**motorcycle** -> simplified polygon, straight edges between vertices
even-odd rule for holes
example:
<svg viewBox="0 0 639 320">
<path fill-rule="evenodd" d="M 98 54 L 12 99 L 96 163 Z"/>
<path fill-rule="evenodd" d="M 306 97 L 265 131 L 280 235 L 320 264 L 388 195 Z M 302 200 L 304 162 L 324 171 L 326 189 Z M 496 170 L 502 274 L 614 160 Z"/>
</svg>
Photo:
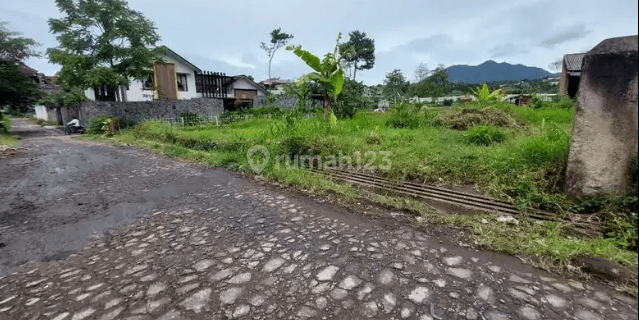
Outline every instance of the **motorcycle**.
<svg viewBox="0 0 639 320">
<path fill-rule="evenodd" d="M 82 126 L 70 126 L 66 125 L 64 130 L 67 135 L 73 134 L 74 133 L 78 133 L 83 134 L 85 130 L 86 129 Z"/>
</svg>

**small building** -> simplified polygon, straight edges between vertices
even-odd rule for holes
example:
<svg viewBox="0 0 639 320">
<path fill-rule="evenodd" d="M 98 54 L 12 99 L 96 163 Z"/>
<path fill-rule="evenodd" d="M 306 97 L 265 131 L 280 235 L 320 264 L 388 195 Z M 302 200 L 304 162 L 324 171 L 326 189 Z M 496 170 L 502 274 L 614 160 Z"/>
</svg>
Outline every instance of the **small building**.
<svg viewBox="0 0 639 320">
<path fill-rule="evenodd" d="M 268 91 L 262 86 L 254 81 L 249 77 L 245 75 L 237 75 L 232 78 L 227 95 L 227 99 L 232 99 L 235 105 L 240 108 L 251 107 L 261 105 L 264 103 Z"/>
<path fill-rule="evenodd" d="M 529 106 L 531 101 L 531 98 L 528 96 L 520 95 L 515 98 L 515 104 L 519 106 Z"/>
<path fill-rule="evenodd" d="M 581 75 L 583 59 L 586 54 L 584 53 L 578 53 L 576 54 L 570 54 L 564 55 L 562 66 L 562 72 L 559 81 L 559 93 L 563 95 L 571 98 L 575 98 L 578 92 Z"/>
</svg>

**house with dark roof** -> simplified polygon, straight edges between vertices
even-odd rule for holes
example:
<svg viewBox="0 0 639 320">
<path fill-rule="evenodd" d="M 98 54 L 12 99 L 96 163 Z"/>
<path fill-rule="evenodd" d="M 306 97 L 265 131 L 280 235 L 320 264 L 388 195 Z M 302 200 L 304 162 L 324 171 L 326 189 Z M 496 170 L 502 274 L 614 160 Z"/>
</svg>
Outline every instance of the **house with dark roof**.
<svg viewBox="0 0 639 320">
<path fill-rule="evenodd" d="M 566 96 L 572 98 L 576 97 L 578 92 L 583 60 L 585 53 L 578 53 L 576 54 L 570 54 L 564 55 L 562 66 L 562 72 L 559 81 L 559 93 Z"/>
<path fill-rule="evenodd" d="M 121 101 L 150 101 L 156 99 L 167 99 L 171 100 L 188 99 L 199 97 L 196 91 L 196 75 L 201 73 L 202 70 L 169 48 L 165 47 L 167 54 L 163 57 L 164 63 L 157 64 L 150 70 L 147 78 L 143 80 L 132 80 L 128 87 L 120 89 Z M 116 101 L 116 88 L 105 86 L 97 86 L 86 91 L 86 96 L 93 101 Z"/>
<path fill-rule="evenodd" d="M 160 99 L 176 100 L 198 98 L 216 98 L 223 99 L 225 108 L 232 109 L 243 107 L 260 105 L 265 99 L 267 91 L 264 87 L 258 84 L 246 75 L 228 76 L 222 73 L 204 71 L 168 47 L 164 47 L 166 54 L 163 58 L 163 63 L 157 63 L 149 73 L 148 79 L 140 80 L 132 80 L 128 87 L 119 89 L 122 101 L 150 101 Z M 97 86 L 86 91 L 87 97 L 93 101 L 116 101 L 115 88 L 106 86 Z"/>
<path fill-rule="evenodd" d="M 250 107 L 263 104 L 266 98 L 268 91 L 262 86 L 246 75 L 232 76 L 225 100 L 232 100 L 236 107 Z M 225 109 L 234 109 L 227 107 L 230 102 L 226 102 Z"/>
<path fill-rule="evenodd" d="M 58 92 L 58 87 L 55 83 L 55 77 L 51 76 L 47 76 L 40 72 L 24 64 L 20 64 L 20 72 L 25 76 L 33 80 L 37 84 L 40 89 L 45 92 L 52 93 Z"/>
</svg>

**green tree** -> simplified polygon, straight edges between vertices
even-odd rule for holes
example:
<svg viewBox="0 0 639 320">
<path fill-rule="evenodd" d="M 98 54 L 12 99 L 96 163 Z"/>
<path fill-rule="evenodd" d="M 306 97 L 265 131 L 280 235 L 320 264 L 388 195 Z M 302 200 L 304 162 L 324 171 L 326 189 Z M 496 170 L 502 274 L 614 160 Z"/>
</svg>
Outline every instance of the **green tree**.
<svg viewBox="0 0 639 320">
<path fill-rule="evenodd" d="M 123 0 L 56 0 L 56 5 L 64 17 L 57 19 L 49 19 L 50 31 L 57 36 L 58 47 L 47 49 L 50 62 L 63 66 L 58 75 L 59 81 L 69 87 L 77 87 L 84 89 L 99 85 L 106 85 L 118 88 L 122 88 L 130 83 L 131 79 L 140 80 L 146 79 L 154 64 L 160 62 L 164 51 L 164 47 L 155 47 L 161 37 L 157 34 L 155 25 L 140 12 L 130 9 L 127 2 Z M 119 90 L 116 90 L 116 99 L 121 102 Z"/>
<path fill-rule="evenodd" d="M 324 119 L 329 120 L 330 105 L 331 101 L 336 102 L 338 97 L 342 90 L 344 85 L 344 70 L 341 63 L 342 58 L 339 53 L 339 48 L 341 37 L 341 33 L 339 33 L 335 48 L 333 53 L 327 53 L 321 61 L 318 57 L 309 52 L 302 49 L 301 45 L 296 46 L 290 45 L 285 48 L 299 57 L 310 67 L 315 71 L 305 75 L 308 79 L 316 82 L 323 86 L 329 98 L 324 101 Z"/>
<path fill-rule="evenodd" d="M 391 72 L 387 73 L 386 78 L 384 81 L 384 94 L 386 98 L 395 102 L 403 100 L 405 98 L 409 85 L 409 83 L 399 69 L 396 69 Z"/>
<path fill-rule="evenodd" d="M 37 86 L 33 80 L 24 76 L 20 71 L 23 59 L 39 56 L 38 52 L 34 49 L 39 45 L 35 40 L 29 38 L 21 37 L 19 32 L 9 31 L 6 27 L 7 22 L 0 22 L 0 107 L 8 105 L 11 112 L 26 112 L 28 108 L 39 96 L 40 92 Z"/>
<path fill-rule="evenodd" d="M 335 105 L 335 115 L 339 118 L 352 118 L 358 109 L 364 108 L 372 103 L 371 99 L 365 95 L 366 86 L 361 82 L 349 79 L 345 79 L 345 81 L 343 89 L 339 96 L 339 99 Z"/>
<path fill-rule="evenodd" d="M 367 37 L 365 32 L 360 32 L 358 29 L 349 33 L 350 37 L 348 41 L 340 45 L 340 54 L 348 65 L 352 65 L 353 69 L 353 80 L 355 80 L 357 70 L 369 70 L 373 68 L 375 61 L 375 49 L 374 40 Z"/>
<path fill-rule="evenodd" d="M 270 43 L 261 42 L 260 48 L 266 52 L 268 57 L 269 57 L 268 72 L 269 79 L 271 79 L 271 63 L 276 51 L 282 47 L 286 45 L 289 40 L 294 38 L 293 35 L 281 32 L 281 28 L 277 28 L 272 31 L 270 35 L 271 35 Z"/>
<path fill-rule="evenodd" d="M 55 93 L 43 93 L 37 103 L 40 105 L 55 107 L 70 106 L 75 106 L 83 102 L 89 101 L 84 92 L 84 91 L 77 87 L 71 88 L 66 88 L 61 86 L 59 91 Z"/>
</svg>

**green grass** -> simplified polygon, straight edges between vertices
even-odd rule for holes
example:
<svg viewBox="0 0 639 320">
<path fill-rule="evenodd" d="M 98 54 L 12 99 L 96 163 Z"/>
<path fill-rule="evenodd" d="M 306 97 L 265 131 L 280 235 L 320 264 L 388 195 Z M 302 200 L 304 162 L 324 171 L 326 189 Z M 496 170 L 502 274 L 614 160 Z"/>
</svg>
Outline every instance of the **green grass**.
<svg viewBox="0 0 639 320">
<path fill-rule="evenodd" d="M 572 259 L 581 256 L 603 257 L 612 261 L 618 262 L 626 266 L 637 269 L 637 252 L 620 249 L 614 239 L 600 237 L 590 238 L 578 237 L 569 224 L 554 222 L 541 222 L 518 216 L 519 224 L 515 225 L 496 221 L 497 216 L 488 213 L 471 215 L 443 215 L 432 210 L 421 201 L 395 197 L 391 195 L 374 195 L 373 198 L 376 202 L 411 211 L 425 218 L 424 223 L 435 223 L 461 227 L 469 230 L 473 233 L 475 241 L 480 245 L 502 253 L 520 256 L 539 261 L 544 261 L 548 264 L 540 266 L 552 271 L 569 270 Z"/>
<path fill-rule="evenodd" d="M 386 114 L 358 113 L 351 119 L 339 120 L 336 127 L 331 127 L 318 116 L 310 119 L 298 119 L 292 128 L 283 120 L 254 119 L 224 127 L 206 126 L 197 126 L 180 129 L 157 122 L 145 122 L 116 139 L 143 139 L 179 145 L 188 148 L 205 151 L 214 159 L 209 162 L 213 165 L 222 165 L 226 162 L 235 162 L 239 170 L 249 168 L 246 152 L 252 145 L 261 145 L 267 148 L 271 155 L 305 153 L 323 156 L 343 154 L 353 156 L 357 151 L 362 154 L 364 163 L 372 158 L 364 156 L 365 152 L 391 151 L 392 167 L 379 173 L 391 179 L 454 184 L 475 184 L 485 193 L 492 196 L 534 206 L 566 206 L 568 202 L 561 192 L 561 179 L 557 178 L 563 170 L 568 154 L 572 121 L 572 110 L 560 109 L 548 109 L 536 110 L 502 104 L 490 108 L 512 117 L 518 125 L 508 129 L 495 128 L 494 138 L 499 142 L 488 145 L 477 145 L 468 143 L 468 133 L 463 130 L 455 130 L 443 125 L 435 125 L 434 117 L 445 118 L 456 110 L 446 108 L 439 111 L 419 110 L 407 116 L 405 112 L 390 112 Z M 262 173 L 268 177 L 274 173 L 275 161 L 270 161 Z M 377 166 L 383 163 L 379 155 L 371 164 Z"/>
<path fill-rule="evenodd" d="M 12 118 L 8 115 L 4 115 L 2 118 L 3 129 L 0 129 L 0 146 L 13 147 L 17 146 L 18 142 L 19 139 L 15 136 L 9 133 L 11 129 L 12 125 Z"/>
<path fill-rule="evenodd" d="M 152 121 L 142 123 L 113 138 L 116 142 L 140 146 L 168 155 L 239 171 L 251 171 L 246 151 L 257 144 L 266 147 L 270 154 L 270 161 L 261 173 L 264 178 L 316 194 L 334 194 L 347 201 L 360 198 L 362 193 L 349 186 L 335 183 L 305 170 L 288 170 L 283 164 L 278 168 L 274 159 L 278 155 L 304 155 L 335 156 L 341 153 L 355 158 L 355 153 L 360 152 L 365 163 L 372 159 L 365 152 L 390 151 L 392 164 L 388 170 L 376 170 L 388 179 L 459 185 L 476 185 L 483 193 L 493 197 L 512 201 L 524 209 L 535 207 L 569 215 L 575 203 L 563 193 L 563 177 L 569 150 L 573 119 L 573 109 L 550 103 L 539 109 L 496 103 L 485 108 L 472 104 L 456 105 L 450 108 L 426 108 L 407 105 L 386 113 L 359 112 L 351 119 L 340 119 L 334 127 L 322 120 L 320 113 L 309 119 L 297 119 L 291 123 L 281 119 L 254 119 L 220 127 L 204 125 L 180 128 Z M 518 226 L 498 224 L 492 216 L 463 215 L 437 216 L 413 199 L 373 196 L 375 201 L 417 212 L 433 222 L 470 229 L 479 244 L 500 252 L 529 257 L 544 257 L 553 265 L 567 269 L 572 258 L 582 255 L 603 257 L 637 269 L 637 252 L 625 250 L 617 237 L 584 238 L 575 234 L 570 226 L 553 223 L 538 224 L 523 218 Z M 479 132 L 490 137 L 491 143 L 469 143 L 469 133 L 477 126 L 491 127 Z M 379 155 L 371 164 L 377 166 L 385 163 Z"/>
</svg>

